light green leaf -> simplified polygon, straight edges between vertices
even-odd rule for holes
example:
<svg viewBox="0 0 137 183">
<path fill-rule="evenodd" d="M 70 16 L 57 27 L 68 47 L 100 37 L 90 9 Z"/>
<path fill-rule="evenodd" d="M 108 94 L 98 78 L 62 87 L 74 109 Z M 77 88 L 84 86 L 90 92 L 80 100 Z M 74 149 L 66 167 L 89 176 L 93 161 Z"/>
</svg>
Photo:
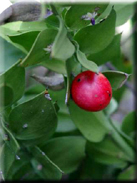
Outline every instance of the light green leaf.
<svg viewBox="0 0 137 183">
<path fill-rule="evenodd" d="M 115 33 L 115 28 L 116 14 L 113 8 L 110 14 L 105 21 L 99 24 L 92 26 L 88 26 L 79 30 L 75 35 L 74 39 L 77 41 L 80 46 L 80 50 L 86 54 L 91 54 L 96 53 L 104 49 L 109 45 L 113 38 Z"/>
<path fill-rule="evenodd" d="M 135 115 L 135 111 L 133 111 L 128 114 L 126 116 L 123 121 L 121 126 L 121 130 L 129 136 L 133 137 L 131 136 L 136 134 L 132 134 L 135 132 L 135 122 L 136 124 Z"/>
<path fill-rule="evenodd" d="M 25 88 L 25 72 L 24 68 L 22 68 L 18 66 L 19 62 L 18 62 L 14 65 L 8 70 L 1 75 L 0 76 L 0 89 L 2 92 L 4 91 L 5 104 L 6 106 L 13 103 L 14 102 L 15 102 L 21 98 L 24 92 Z"/>
<path fill-rule="evenodd" d="M 70 115 L 72 120 L 83 135 L 86 139 L 92 142 L 98 142 L 102 141 L 104 137 L 108 131 L 107 123 L 109 123 L 109 122 L 103 113 L 104 112 L 88 112 L 84 110 L 83 110 L 76 105 L 71 99 L 69 102 L 69 107 Z"/>
<path fill-rule="evenodd" d="M 87 14 L 88 12 L 91 13 L 95 12 L 95 9 L 98 8 L 100 9 L 97 11 L 98 15 L 102 14 L 104 10 L 105 10 L 108 5 L 109 4 L 102 3 L 104 4 L 93 3 L 95 4 L 89 3 L 91 4 L 74 4 L 73 6 L 73 3 L 71 7 L 67 12 L 65 18 L 65 19 L 67 26 L 74 30 L 77 30 L 86 26 L 89 24 L 90 24 L 90 20 L 86 21 L 80 18 L 82 17 L 82 16 Z M 95 21 L 96 19 L 98 17 L 95 17 Z"/>
<path fill-rule="evenodd" d="M 14 133 L 17 139 L 28 140 L 32 139 L 37 139 L 43 136 L 48 138 L 53 134 L 56 128 L 57 124 L 57 118 L 55 109 L 53 104 L 52 103 L 52 102 L 45 98 L 44 93 L 43 91 L 42 93 L 38 95 L 32 99 L 26 102 L 19 105 L 12 110 L 9 117 L 9 127 Z"/>
<path fill-rule="evenodd" d="M 134 12 L 134 4 L 132 3 L 121 3 L 123 4 L 119 3 L 118 4 L 114 4 L 114 8 L 116 12 L 117 16 L 116 21 L 116 26 L 119 26 L 127 22 L 127 20 L 131 18 L 133 16 Z"/>
<path fill-rule="evenodd" d="M 15 36 L 20 35 L 27 32 L 40 31 L 41 31 L 47 28 L 46 22 L 44 21 L 36 21 L 28 22 L 16 21 L 18 22 L 13 22 L 7 23 L 3 25 L 0 26 L 1 31 L 3 31 L 3 34 L 6 36 Z"/>
<path fill-rule="evenodd" d="M 43 49 L 45 48 L 52 44 L 57 33 L 57 31 L 53 29 L 46 29 L 41 32 L 40 32 L 31 48 L 31 49 L 28 54 L 21 63 L 21 66 L 25 67 L 43 62 L 47 60 L 49 60 L 49 54 Z M 51 62 L 52 64 L 52 59 Z"/>
<path fill-rule="evenodd" d="M 77 48 L 77 53 L 76 51 L 78 60 L 81 64 L 81 65 L 89 70 L 93 71 L 94 72 L 98 72 L 98 66 L 93 62 L 87 59 L 85 54 L 83 53 L 78 49 Z"/>
<path fill-rule="evenodd" d="M 103 50 L 99 52 L 92 54 L 90 54 L 87 58 L 90 60 L 94 61 L 96 64 L 101 65 L 109 61 L 117 62 L 121 59 L 121 55 L 120 44 L 121 34 L 119 34 L 115 36 L 114 37 L 111 43 Z"/>
<path fill-rule="evenodd" d="M 17 62 L 17 60 L 21 59 L 25 57 L 25 54 L 18 49 L 16 47 L 9 43 L 7 41 L 0 37 L 1 52 L 0 61 L 0 73 L 5 72 L 7 70 L 13 65 Z"/>
<path fill-rule="evenodd" d="M 85 155 L 85 142 L 86 142 L 84 138 L 77 136 L 71 136 L 67 137 L 60 137 L 49 140 L 45 145 L 41 147 L 42 151 L 58 166 L 65 172 L 63 173 L 70 173 L 77 169 L 80 163 L 84 157 Z"/>
<path fill-rule="evenodd" d="M 105 114 L 108 116 L 109 116 L 114 113 L 117 108 L 118 108 L 118 104 L 116 100 L 112 97 L 110 102 L 108 106 L 104 109 Z"/>
<path fill-rule="evenodd" d="M 67 31 L 63 23 L 63 19 L 62 21 L 59 17 L 60 25 L 59 31 L 58 33 L 53 44 L 51 55 L 54 58 L 65 61 L 66 60 L 71 57 L 74 53 L 75 52 L 75 48 L 74 46 L 70 41 L 67 36 Z"/>
<path fill-rule="evenodd" d="M 126 73 L 118 71 L 106 71 L 101 73 L 104 74 L 106 76 L 110 83 L 113 90 L 116 90 L 122 87 L 127 80 L 130 75 Z"/>
<path fill-rule="evenodd" d="M 61 60 L 59 60 L 52 58 L 46 58 L 48 59 L 44 61 L 39 64 L 40 65 L 45 67 L 49 69 L 58 73 L 60 73 L 66 75 L 66 71 L 65 62 Z"/>
</svg>

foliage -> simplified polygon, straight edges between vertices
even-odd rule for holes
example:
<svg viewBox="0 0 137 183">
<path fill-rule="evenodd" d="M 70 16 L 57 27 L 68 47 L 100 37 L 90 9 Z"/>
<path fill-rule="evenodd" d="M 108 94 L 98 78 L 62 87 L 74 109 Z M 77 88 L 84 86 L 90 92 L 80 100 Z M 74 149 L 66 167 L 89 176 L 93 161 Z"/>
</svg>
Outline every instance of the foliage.
<svg viewBox="0 0 137 183">
<path fill-rule="evenodd" d="M 0 178 L 4 180 L 61 180 L 66 175 L 68 180 L 72 180 L 76 179 L 80 180 L 115 179 L 119 180 L 134 179 L 134 158 L 135 148 L 134 144 L 135 132 L 135 128 L 134 111 L 128 114 L 123 121 L 121 126 L 112 121 L 111 116 L 118 108 L 120 98 L 123 93 L 121 90 L 131 74 L 124 71 L 113 71 L 106 69 L 103 72 L 110 82 L 113 90 L 113 97 L 107 108 L 99 112 L 88 112 L 81 109 L 71 100 L 70 89 L 73 78 L 78 74 L 84 70 L 90 70 L 94 72 L 99 72 L 100 66 L 109 61 L 116 65 L 122 62 L 122 56 L 120 43 L 122 34 L 116 34 L 115 29 L 116 27 L 125 23 L 133 14 L 133 5 L 108 3 L 100 4 L 63 4 L 57 4 L 47 5 L 53 14 L 44 20 L 29 22 L 11 22 L 0 26 L 0 40 L 4 47 L 4 51 L 3 58 L 5 67 L 0 72 L 0 137 Z M 53 72 L 61 74 L 64 79 L 64 87 L 57 92 L 54 85 L 54 90 L 47 90 L 47 86 L 43 86 L 35 82 L 26 87 L 25 75 L 29 72 L 33 73 L 33 69 L 40 66 L 46 68 Z M 84 20 L 81 17 L 89 13 L 97 12 L 95 19 L 95 25 L 91 25 L 90 20 Z M 120 91 L 120 96 L 117 92 Z M 28 80 L 32 81 L 29 77 Z"/>
</svg>

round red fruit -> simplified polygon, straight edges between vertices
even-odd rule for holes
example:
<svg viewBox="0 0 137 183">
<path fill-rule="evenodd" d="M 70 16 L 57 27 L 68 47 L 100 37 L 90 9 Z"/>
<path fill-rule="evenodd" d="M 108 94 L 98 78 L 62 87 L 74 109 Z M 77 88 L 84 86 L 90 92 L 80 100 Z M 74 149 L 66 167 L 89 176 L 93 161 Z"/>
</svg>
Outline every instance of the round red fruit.
<svg viewBox="0 0 137 183">
<path fill-rule="evenodd" d="M 112 89 L 110 83 L 106 77 L 101 73 L 98 73 L 98 74 L 91 71 L 84 71 L 76 76 L 73 81 L 72 83 L 71 90 L 71 94 L 72 98 L 77 105 L 81 108 L 87 111 L 93 111 L 91 112 L 99 111 L 105 108 L 109 104 L 112 97 Z"/>
</svg>

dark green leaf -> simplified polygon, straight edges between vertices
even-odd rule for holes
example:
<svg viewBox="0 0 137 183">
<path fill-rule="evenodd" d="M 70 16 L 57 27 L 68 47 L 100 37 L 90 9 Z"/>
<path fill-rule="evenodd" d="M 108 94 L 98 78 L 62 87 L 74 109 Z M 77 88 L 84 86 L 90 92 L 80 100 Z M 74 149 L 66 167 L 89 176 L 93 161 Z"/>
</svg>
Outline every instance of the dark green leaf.
<svg viewBox="0 0 137 183">
<path fill-rule="evenodd" d="M 5 105 L 11 104 L 21 98 L 24 92 L 25 88 L 25 72 L 24 68 L 22 68 L 18 66 L 19 62 L 16 63 L 16 64 L 11 67 L 11 68 L 1 75 L 0 76 L 0 88 L 4 90 L 4 96 L 5 94 L 4 98 L 6 99 L 5 103 L 6 101 Z M 12 100 L 9 100 L 10 99 Z"/>
<path fill-rule="evenodd" d="M 30 162 L 26 162 L 28 163 L 24 163 L 20 168 L 13 176 L 11 179 L 7 179 L 9 180 L 13 180 L 18 181 L 21 180 L 19 181 L 32 180 L 34 181 L 35 180 L 40 180 L 40 178 L 35 172 Z"/>
<path fill-rule="evenodd" d="M 30 149 L 30 151 L 35 158 L 35 160 L 32 160 L 32 164 L 35 169 L 36 173 L 42 178 L 45 180 L 60 180 L 62 176 L 62 172 L 63 173 L 61 169 L 48 158 L 47 153 L 46 153 L 42 151 L 38 147 L 34 147 Z"/>
<path fill-rule="evenodd" d="M 75 170 L 76 170 L 80 163 L 83 158 L 84 158 L 85 154 L 85 139 L 81 137 L 70 136 L 68 137 L 61 137 L 52 139 L 48 141 L 45 145 L 41 147 L 42 151 L 44 151 L 49 158 L 66 173 L 69 173 Z"/>
<path fill-rule="evenodd" d="M 131 180 L 135 180 L 136 176 L 136 166 L 134 165 L 132 165 L 129 167 L 128 168 L 118 175 L 118 180 L 120 181 L 124 181 L 125 180 L 126 181 Z"/>
<path fill-rule="evenodd" d="M 12 110 L 9 117 L 9 122 L 10 122 L 9 126 L 10 128 L 14 133 L 16 137 L 16 138 L 24 140 L 37 139 L 43 136 L 44 136 L 44 138 L 48 137 L 53 134 L 56 128 L 57 124 L 57 118 L 55 109 L 53 104 L 52 103 L 52 102 L 45 98 L 44 93 L 43 91 L 42 93 L 38 95 L 34 98 L 26 102 L 19 105 Z"/>
<path fill-rule="evenodd" d="M 87 152 L 90 158 L 100 163 L 107 164 L 111 164 L 120 167 L 125 167 L 126 163 L 126 162 L 128 159 L 127 157 L 117 145 L 113 140 L 113 139 L 109 137 L 105 137 L 105 138 L 102 142 L 98 143 L 94 144 L 96 143 L 87 142 L 87 146 L 86 147 Z"/>
<path fill-rule="evenodd" d="M 74 45 L 71 43 L 67 36 L 67 31 L 63 23 L 63 19 L 62 21 L 61 18 L 59 18 L 60 24 L 59 32 L 58 33 L 53 44 L 51 55 L 54 58 L 65 61 L 66 60 L 71 57 L 74 53 L 75 49 Z"/>
<path fill-rule="evenodd" d="M 0 170 L 1 170 L 4 177 L 5 179 L 7 176 L 8 171 L 12 165 L 12 164 L 16 158 L 18 162 L 20 159 L 21 158 L 17 155 L 17 151 L 18 151 L 20 147 L 18 143 L 10 131 L 5 128 L 5 135 L 9 136 L 8 137 L 7 140 L 5 140 L 1 150 L 0 157 Z"/>
<path fill-rule="evenodd" d="M 57 33 L 57 31 L 53 29 L 47 29 L 40 32 L 33 45 L 31 49 L 26 57 L 21 63 L 22 66 L 25 67 L 39 63 L 43 61 L 49 60 L 49 54 L 46 53 L 46 51 L 44 51 L 44 48 L 46 48 L 53 43 L 55 37 Z M 52 63 L 52 60 L 51 61 Z"/>
<path fill-rule="evenodd" d="M 97 11 L 98 15 L 102 14 L 102 13 L 106 8 L 109 5 L 107 4 L 101 4 L 95 3 L 97 4 L 77 4 L 73 5 L 73 3 L 71 7 L 67 12 L 65 18 L 65 19 L 67 26 L 74 30 L 77 30 L 86 26 L 90 24 L 90 20 L 86 21 L 80 18 L 82 17 L 82 16 L 87 14 L 88 12 L 91 13 L 95 12 L 95 9 L 98 8 L 100 9 Z M 96 20 L 96 17 L 95 18 Z"/>
<path fill-rule="evenodd" d="M 4 35 L 3 30 L 0 29 L 0 36 L 10 43 L 14 46 L 16 47 L 26 54 L 27 54 L 35 40 L 39 32 L 40 31 L 25 32 L 21 34 L 17 35 L 13 35 L 7 36 L 9 35 Z"/>
<path fill-rule="evenodd" d="M 10 86 L 6 85 L 2 86 L 0 88 L 0 107 L 7 106 L 11 104 L 12 104 L 13 98 L 14 98 L 14 94 L 12 88 Z"/>
<path fill-rule="evenodd" d="M 30 50 L 33 44 L 39 33 L 38 31 L 35 31 L 31 32 L 27 32 L 20 35 L 14 36 L 10 36 L 9 38 L 11 43 L 15 46 L 23 51 L 25 52 L 23 53 L 28 53 Z"/>
<path fill-rule="evenodd" d="M 22 178 L 22 177 L 28 173 L 28 171 L 33 171 L 33 170 L 32 166 L 30 166 L 30 158 L 27 153 L 24 153 L 21 149 L 18 153 L 18 154 L 20 158 L 20 160 L 15 159 L 7 174 L 6 180 L 18 180 Z M 29 167 L 31 168 L 28 168 Z"/>
<path fill-rule="evenodd" d="M 50 16 L 45 19 L 47 20 L 45 20 L 47 24 L 48 28 L 56 28 L 54 27 L 58 28 L 59 26 L 59 21 L 57 17 L 53 14 L 53 15 Z"/>
<path fill-rule="evenodd" d="M 101 65 L 109 61 L 117 62 L 119 61 L 121 57 L 120 44 L 121 34 L 119 34 L 115 36 L 110 44 L 103 50 L 97 53 L 91 54 L 87 57 L 90 60 L 94 61 L 96 64 Z"/>
<path fill-rule="evenodd" d="M 114 10 L 113 9 L 107 19 L 103 22 L 99 24 L 92 26 L 88 26 L 79 30 L 76 34 L 74 38 L 78 43 L 80 46 L 80 50 L 85 53 L 87 54 L 91 54 L 96 53 L 104 49 L 109 45 L 113 38 L 115 33 L 115 26 L 116 14 Z"/>
<path fill-rule="evenodd" d="M 114 178 L 114 175 L 113 174 L 116 169 L 116 168 L 110 165 L 110 166 L 103 164 L 97 162 L 87 156 L 84 162 L 82 162 L 80 167 L 81 169 L 80 174 L 78 169 L 77 174 L 77 176 L 79 176 L 74 179 L 85 181 L 83 180 L 87 181 L 88 179 L 88 181 L 92 180 L 90 181 L 96 180 L 94 181 L 103 180 L 109 180 Z"/>
<path fill-rule="evenodd" d="M 104 137 L 108 131 L 107 127 L 107 123 L 109 123 L 109 122 L 103 113 L 104 112 L 88 112 L 84 110 L 83 110 L 76 105 L 71 99 L 69 102 L 69 109 L 71 118 L 77 127 L 86 139 L 92 142 L 100 142 Z"/>
<path fill-rule="evenodd" d="M 113 90 L 116 90 L 122 87 L 127 80 L 130 75 L 123 72 L 117 71 L 106 71 L 102 73 L 106 76 L 110 83 Z"/>
</svg>

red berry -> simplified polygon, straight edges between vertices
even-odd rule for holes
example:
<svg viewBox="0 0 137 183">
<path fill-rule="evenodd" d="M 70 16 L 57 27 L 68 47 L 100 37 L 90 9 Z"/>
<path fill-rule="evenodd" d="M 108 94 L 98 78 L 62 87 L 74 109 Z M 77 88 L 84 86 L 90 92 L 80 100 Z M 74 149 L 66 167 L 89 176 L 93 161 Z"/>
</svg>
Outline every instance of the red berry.
<svg viewBox="0 0 137 183">
<path fill-rule="evenodd" d="M 91 71 L 84 71 L 76 76 L 72 82 L 71 91 L 72 98 L 77 105 L 81 108 L 87 111 L 93 111 L 93 112 L 102 110 L 103 109 L 108 105 L 112 97 L 112 89 L 110 83 L 106 77 L 101 73 L 98 73 L 98 74 Z"/>
</svg>

